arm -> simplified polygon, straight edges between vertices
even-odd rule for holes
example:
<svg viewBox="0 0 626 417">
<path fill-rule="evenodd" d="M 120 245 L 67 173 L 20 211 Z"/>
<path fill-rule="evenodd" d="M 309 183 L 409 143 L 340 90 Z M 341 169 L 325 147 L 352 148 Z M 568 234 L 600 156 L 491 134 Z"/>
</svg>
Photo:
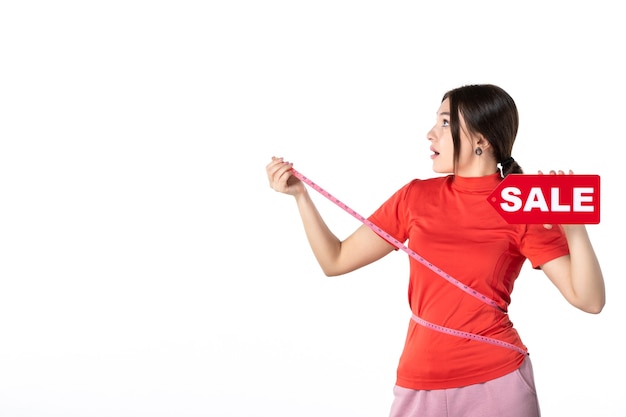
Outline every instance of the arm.
<svg viewBox="0 0 626 417">
<path fill-rule="evenodd" d="M 571 254 L 553 260 L 542 265 L 542 270 L 557 288 L 569 303 L 583 311 L 595 314 L 600 313 L 605 304 L 605 286 L 602 272 L 597 258 L 586 229 L 585 225 L 562 225 Z M 549 175 L 557 175 L 556 171 L 551 170 Z M 558 175 L 565 175 L 564 171 L 559 170 Z M 549 229 L 553 225 L 543 225 Z M 570 169 L 569 174 L 574 174 Z M 539 171 L 540 176 L 544 172 Z"/>
<path fill-rule="evenodd" d="M 266 169 L 271 188 L 279 192 L 294 196 L 302 221 L 308 241 L 319 264 L 326 276 L 335 276 L 347 273 L 378 260 L 392 251 L 394 247 L 379 236 L 365 225 L 360 226 L 356 231 L 342 242 L 333 234 L 324 221 L 312 200 L 304 184 L 289 172 L 293 165 L 280 158 L 272 158 Z"/>
<path fill-rule="evenodd" d="M 594 314 L 600 313 L 605 304 L 605 286 L 602 272 L 588 235 L 585 225 L 562 225 L 564 230 L 570 250 L 570 255 L 560 257 L 542 265 L 542 270 L 558 289 L 569 303 L 583 311 Z"/>
</svg>

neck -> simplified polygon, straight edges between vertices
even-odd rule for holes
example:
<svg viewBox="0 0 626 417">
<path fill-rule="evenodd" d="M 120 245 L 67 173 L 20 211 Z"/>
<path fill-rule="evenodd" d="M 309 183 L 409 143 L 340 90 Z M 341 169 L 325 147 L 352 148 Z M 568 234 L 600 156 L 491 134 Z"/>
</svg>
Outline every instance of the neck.
<svg viewBox="0 0 626 417">
<path fill-rule="evenodd" d="M 469 178 L 474 177 L 478 177 L 495 174 L 498 170 L 497 164 L 485 164 L 481 166 L 465 167 L 456 169 L 455 175 L 463 177 L 467 177 Z"/>
</svg>

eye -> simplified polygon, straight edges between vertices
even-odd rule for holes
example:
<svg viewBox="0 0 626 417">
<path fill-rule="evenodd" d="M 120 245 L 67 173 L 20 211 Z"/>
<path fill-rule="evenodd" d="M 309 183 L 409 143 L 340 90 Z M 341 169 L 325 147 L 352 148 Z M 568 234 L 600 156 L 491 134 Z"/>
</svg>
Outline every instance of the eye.
<svg viewBox="0 0 626 417">
<path fill-rule="evenodd" d="M 449 125 L 449 120 L 445 119 L 443 119 L 442 126 L 444 127 L 448 127 Z"/>
</svg>

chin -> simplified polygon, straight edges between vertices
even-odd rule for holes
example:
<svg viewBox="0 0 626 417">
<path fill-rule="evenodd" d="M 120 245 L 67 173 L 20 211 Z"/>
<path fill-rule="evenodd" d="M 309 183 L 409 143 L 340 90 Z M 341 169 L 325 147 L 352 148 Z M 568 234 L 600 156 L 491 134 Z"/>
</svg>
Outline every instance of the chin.
<svg viewBox="0 0 626 417">
<path fill-rule="evenodd" d="M 452 172 L 452 170 L 450 169 L 443 169 L 434 165 L 433 164 L 432 171 L 438 174 L 447 174 Z"/>
</svg>

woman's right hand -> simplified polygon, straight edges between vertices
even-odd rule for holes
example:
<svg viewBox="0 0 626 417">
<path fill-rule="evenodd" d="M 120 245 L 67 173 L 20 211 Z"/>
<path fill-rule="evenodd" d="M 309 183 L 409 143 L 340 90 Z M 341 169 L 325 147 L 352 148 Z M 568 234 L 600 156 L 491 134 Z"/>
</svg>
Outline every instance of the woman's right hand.
<svg viewBox="0 0 626 417">
<path fill-rule="evenodd" d="M 272 157 L 271 162 L 266 167 L 266 171 L 271 188 L 278 192 L 284 193 L 290 195 L 296 196 L 306 191 L 304 183 L 290 173 L 294 163 L 287 162 L 281 157 Z"/>
</svg>

